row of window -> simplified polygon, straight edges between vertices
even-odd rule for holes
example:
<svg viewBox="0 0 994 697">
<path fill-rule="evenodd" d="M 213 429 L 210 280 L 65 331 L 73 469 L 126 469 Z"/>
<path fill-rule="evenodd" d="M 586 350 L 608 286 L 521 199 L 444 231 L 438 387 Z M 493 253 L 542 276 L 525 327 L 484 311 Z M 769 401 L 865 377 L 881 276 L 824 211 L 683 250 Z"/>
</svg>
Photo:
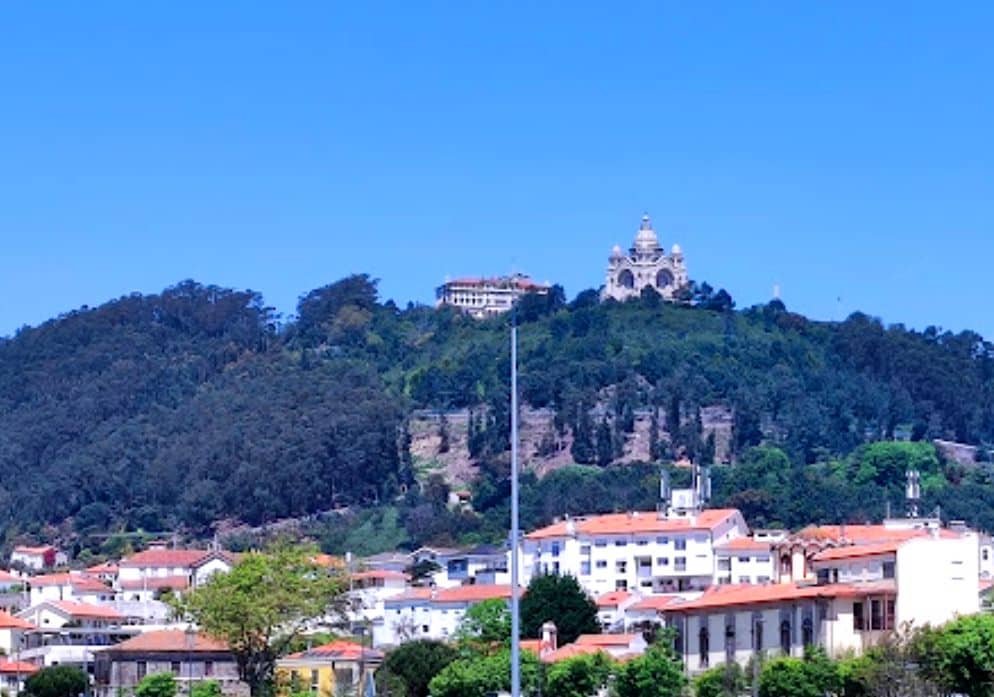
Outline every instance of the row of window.
<svg viewBox="0 0 994 697">
<path fill-rule="evenodd" d="M 709 668 L 710 654 L 710 635 L 708 627 L 702 627 L 699 632 L 699 663 L 701 668 Z M 793 642 L 792 626 L 789 620 L 783 620 L 779 627 L 780 633 L 779 638 L 780 650 L 786 655 L 790 655 Z M 724 631 L 726 662 L 731 663 L 735 661 L 736 643 L 736 632 L 734 624 L 728 624 Z M 802 622 L 801 646 L 811 646 L 814 642 L 814 626 L 812 618 L 805 618 Z M 753 627 L 752 636 L 752 647 L 755 652 L 761 651 L 764 643 L 763 634 L 764 626 L 762 622 L 756 622 Z"/>
<path fill-rule="evenodd" d="M 192 677 L 186 674 L 192 670 L 192 666 L 188 665 L 185 672 L 181 661 L 172 661 L 170 665 L 170 670 L 173 675 L 177 677 Z M 137 675 L 138 679 L 140 680 L 146 677 L 148 668 L 146 661 L 138 661 L 136 665 Z M 214 672 L 214 665 L 212 661 L 203 661 L 203 676 L 208 677 L 213 676 Z"/>
<path fill-rule="evenodd" d="M 629 546 L 629 541 L 624 539 L 618 539 L 610 543 L 608 539 L 599 538 L 594 540 L 593 545 L 589 544 L 581 545 L 580 551 L 581 555 L 590 555 L 592 547 L 605 548 L 609 546 L 620 547 L 625 547 Z M 687 539 L 682 537 L 672 538 L 675 551 L 682 551 L 687 549 Z M 553 556 L 560 556 L 562 549 L 562 543 L 558 541 L 550 542 L 548 552 Z M 632 541 L 633 546 L 644 547 L 652 543 L 652 539 L 640 538 Z M 671 538 L 667 536 L 660 536 L 655 538 L 655 544 L 666 545 L 670 543 Z M 541 543 L 536 546 L 536 554 L 541 555 L 545 549 Z M 706 544 L 708 540 L 704 538 L 699 539 L 695 538 L 695 543 Z"/>
<path fill-rule="evenodd" d="M 673 559 L 673 567 L 674 571 L 686 571 L 686 557 L 680 556 Z M 627 560 L 619 560 L 615 562 L 615 573 L 627 573 L 628 568 L 628 564 Z M 591 561 L 587 560 L 581 562 L 580 571 L 580 576 L 587 576 L 591 574 Z M 652 569 L 652 560 L 645 558 L 637 560 L 637 568 L 640 570 Z M 656 562 L 657 566 L 668 567 L 670 562 L 669 558 L 663 557 L 657 557 Z M 597 560 L 594 564 L 594 568 L 599 569 L 606 569 L 608 565 L 607 560 Z M 552 573 L 559 574 L 559 563 L 555 561 L 552 565 Z"/>
</svg>

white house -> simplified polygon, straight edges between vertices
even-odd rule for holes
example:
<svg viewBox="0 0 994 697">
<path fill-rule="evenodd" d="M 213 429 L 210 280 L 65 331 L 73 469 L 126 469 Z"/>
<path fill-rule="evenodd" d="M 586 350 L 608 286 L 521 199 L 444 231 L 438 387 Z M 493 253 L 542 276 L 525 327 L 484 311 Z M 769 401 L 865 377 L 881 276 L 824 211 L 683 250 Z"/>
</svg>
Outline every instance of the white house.
<svg viewBox="0 0 994 697">
<path fill-rule="evenodd" d="M 444 640 L 452 637 L 468 608 L 485 600 L 498 598 L 510 600 L 511 586 L 487 585 L 467 585 L 445 589 L 412 588 L 404 594 L 384 599 L 384 616 L 382 620 L 373 624 L 373 646 L 394 646 L 409 640 L 426 638 Z"/>
<path fill-rule="evenodd" d="M 732 509 L 690 510 L 683 512 L 634 512 L 569 518 L 525 535 L 522 547 L 523 583 L 542 573 L 574 575 L 588 592 L 595 597 L 610 591 L 636 591 L 642 594 L 658 594 L 701 589 L 711 586 L 715 573 L 715 548 L 748 534 L 748 528 L 740 512 Z"/>
<path fill-rule="evenodd" d="M 473 583 L 492 585 L 504 585 L 509 583 L 508 554 L 504 549 L 490 545 L 479 545 L 465 550 L 446 550 L 435 554 L 433 561 L 439 566 L 439 570 L 432 575 L 432 583 L 440 588 L 452 587 Z"/>
<path fill-rule="evenodd" d="M 85 573 L 72 571 L 68 572 L 33 576 L 25 579 L 29 587 L 29 606 L 38 605 L 46 601 L 74 601 L 93 604 L 113 602 L 116 596 L 115 590 L 100 580 Z"/>
<path fill-rule="evenodd" d="M 718 585 L 709 589 L 696 599 L 671 603 L 664 611 L 669 624 L 677 630 L 677 646 L 689 671 L 696 672 L 724 662 L 736 661 L 744 665 L 756 653 L 800 655 L 807 644 L 819 645 L 834 657 L 851 651 L 858 654 L 881 639 L 884 633 L 902 625 L 940 624 L 962 615 L 979 611 L 977 587 L 978 542 L 975 534 L 944 536 L 934 532 L 894 541 L 825 549 L 810 560 L 819 582 L 795 582 L 761 585 Z"/>
<path fill-rule="evenodd" d="M 371 570 L 351 574 L 349 597 L 350 601 L 349 616 L 350 622 L 364 628 L 383 621 L 384 613 L 384 603 L 386 599 L 404 594 L 408 589 L 408 577 L 406 573 L 390 570 Z"/>
<path fill-rule="evenodd" d="M 68 562 L 66 555 L 51 545 L 43 545 L 41 546 L 17 546 L 13 549 L 10 560 L 11 565 L 19 565 L 31 570 L 38 571 L 64 565 Z"/>
<path fill-rule="evenodd" d="M 774 577 L 774 567 L 771 541 L 750 537 L 740 537 L 714 547 L 715 561 L 714 584 L 758 584 L 769 583 Z"/>
<path fill-rule="evenodd" d="M 19 653 L 20 659 L 42 666 L 59 665 L 70 665 L 84 667 L 93 660 L 95 650 L 118 643 L 139 633 L 140 629 L 133 621 L 113 608 L 70 601 L 47 601 L 18 613 L 17 617 L 32 623 L 36 627 L 25 631 L 23 646 Z"/>
<path fill-rule="evenodd" d="M 597 607 L 598 619 L 604 631 L 608 632 L 624 628 L 626 610 L 640 601 L 641 595 L 624 591 L 613 591 L 598 596 L 595 600 Z"/>
<path fill-rule="evenodd" d="M 223 551 L 180 549 L 170 549 L 162 547 L 153 547 L 121 560 L 118 566 L 117 581 L 121 589 L 154 591 L 160 588 L 176 589 L 184 586 L 195 587 L 203 583 L 215 573 L 229 571 L 234 565 L 236 560 L 233 554 Z"/>
</svg>

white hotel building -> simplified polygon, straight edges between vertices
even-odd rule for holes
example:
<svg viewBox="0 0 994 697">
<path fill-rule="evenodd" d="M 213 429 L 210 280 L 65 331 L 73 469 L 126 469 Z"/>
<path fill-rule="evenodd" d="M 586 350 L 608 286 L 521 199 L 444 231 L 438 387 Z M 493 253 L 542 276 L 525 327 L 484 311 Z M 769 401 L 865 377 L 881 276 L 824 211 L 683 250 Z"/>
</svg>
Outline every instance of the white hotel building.
<svg viewBox="0 0 994 697">
<path fill-rule="evenodd" d="M 471 277 L 448 280 L 441 286 L 436 289 L 437 307 L 453 306 L 477 319 L 481 319 L 509 311 L 517 297 L 527 293 L 548 294 L 550 286 L 546 284 L 540 284 L 521 274 L 515 274 L 510 276 L 489 278 Z"/>
</svg>

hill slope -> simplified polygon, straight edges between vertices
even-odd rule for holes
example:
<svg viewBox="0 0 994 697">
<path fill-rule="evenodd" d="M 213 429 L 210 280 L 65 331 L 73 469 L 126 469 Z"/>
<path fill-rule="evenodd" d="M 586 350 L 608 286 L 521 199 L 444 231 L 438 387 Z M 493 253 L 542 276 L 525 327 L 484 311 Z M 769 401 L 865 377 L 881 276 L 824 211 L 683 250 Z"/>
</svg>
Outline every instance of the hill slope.
<svg viewBox="0 0 994 697">
<path fill-rule="evenodd" d="M 355 276 L 302 296 L 296 321 L 280 329 L 258 295 L 184 282 L 157 295 L 125 297 L 94 309 L 79 310 L 0 342 L 0 521 L 10 532 L 71 519 L 77 531 L 122 527 L 204 529 L 224 517 L 255 523 L 348 505 L 371 506 L 395 499 L 438 454 L 424 453 L 413 463 L 406 419 L 413 410 L 463 410 L 466 455 L 497 483 L 507 437 L 507 316 L 479 323 L 449 311 L 381 303 L 369 278 Z M 626 456 L 634 439 L 655 460 L 684 455 L 710 461 L 716 453 L 734 461 L 760 442 L 779 446 L 796 464 L 823 462 L 846 455 L 868 442 L 904 434 L 918 439 L 943 438 L 985 446 L 994 442 L 994 346 L 972 333 L 913 332 L 858 314 L 839 324 L 811 322 L 776 303 L 734 312 L 726 295 L 697 291 L 696 307 L 665 305 L 652 295 L 638 302 L 600 304 L 589 290 L 567 306 L 558 292 L 547 298 L 527 297 L 521 305 L 521 384 L 524 403 L 548 415 L 548 434 L 535 436 L 535 458 L 605 465 Z M 717 447 L 708 436 L 706 409 L 720 409 L 732 419 L 727 445 Z"/>
</svg>

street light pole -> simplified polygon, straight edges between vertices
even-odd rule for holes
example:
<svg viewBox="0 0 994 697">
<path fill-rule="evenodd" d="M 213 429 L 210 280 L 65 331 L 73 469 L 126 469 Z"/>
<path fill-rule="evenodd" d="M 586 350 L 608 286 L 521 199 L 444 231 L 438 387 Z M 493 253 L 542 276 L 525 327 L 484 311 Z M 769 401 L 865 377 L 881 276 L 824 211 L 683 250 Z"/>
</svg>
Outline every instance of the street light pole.
<svg viewBox="0 0 994 697">
<path fill-rule="evenodd" d="M 511 361 L 511 393 L 510 397 L 511 425 L 511 693 L 512 697 L 520 697 L 520 628 L 519 605 L 519 513 L 518 468 L 518 402 L 517 379 L 517 348 L 516 297 L 512 296 L 510 343 Z"/>
</svg>

